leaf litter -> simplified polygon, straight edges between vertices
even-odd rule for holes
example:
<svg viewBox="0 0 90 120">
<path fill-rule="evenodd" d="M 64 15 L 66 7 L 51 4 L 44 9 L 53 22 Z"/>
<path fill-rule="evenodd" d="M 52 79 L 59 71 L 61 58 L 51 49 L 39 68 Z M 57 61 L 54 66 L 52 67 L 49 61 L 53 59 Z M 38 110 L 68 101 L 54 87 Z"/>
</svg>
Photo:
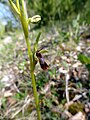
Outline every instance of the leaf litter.
<svg viewBox="0 0 90 120">
<path fill-rule="evenodd" d="M 43 48 L 49 51 L 49 52 L 44 55 L 45 59 L 49 65 L 49 66 L 48 70 L 43 73 L 43 72 L 40 67 L 39 69 L 39 64 L 37 64 L 36 70 L 35 72 L 37 80 L 36 79 L 38 91 L 40 95 L 41 99 L 40 98 L 41 109 L 43 110 L 42 115 L 43 115 L 43 119 L 46 119 L 44 113 L 48 111 L 49 109 L 49 114 L 53 113 L 53 114 L 57 115 L 59 119 L 62 118 L 66 120 L 89 120 L 90 108 L 90 78 L 88 78 L 89 73 L 85 66 L 78 60 L 77 55 L 80 53 L 86 54 L 86 55 L 90 56 L 90 38 L 82 38 L 77 46 L 74 42 L 70 41 L 67 43 L 64 42 L 59 44 L 58 40 L 56 41 L 58 42 L 54 41 L 60 38 L 58 38 L 59 34 L 55 28 L 55 32 L 54 34 L 50 33 L 47 34 L 42 36 L 41 40 L 39 43 L 39 47 Z M 0 87 L 0 117 L 3 119 L 13 119 L 18 120 L 19 117 L 19 119 L 31 120 L 31 118 L 36 119 L 36 112 L 33 100 L 31 81 L 30 74 L 28 71 L 29 69 L 29 65 L 26 46 L 24 43 L 24 40 L 21 34 L 18 34 L 17 37 L 20 40 L 13 43 L 15 44 L 12 51 L 14 51 L 11 57 L 12 57 L 11 61 L 8 62 L 6 61 L 0 65 L 0 81 L 2 84 Z M 79 110 L 79 109 L 75 112 L 75 107 L 79 104 L 75 104 L 77 105 L 71 108 L 76 114 L 72 114 L 70 111 L 71 106 L 78 102 L 82 103 L 79 105 L 83 106 L 84 103 L 84 107 L 83 110 Z M 10 37 L 10 42 L 8 42 L 5 37 L 5 41 L 8 43 L 6 44 L 12 44 L 11 36 L 7 36 Z M 10 52 L 7 52 L 7 57 L 9 53 Z M 34 34 L 36 33 L 31 33 Z M 46 101 L 49 100 L 51 101 Z M 27 114 L 26 112 L 27 109 Z"/>
</svg>

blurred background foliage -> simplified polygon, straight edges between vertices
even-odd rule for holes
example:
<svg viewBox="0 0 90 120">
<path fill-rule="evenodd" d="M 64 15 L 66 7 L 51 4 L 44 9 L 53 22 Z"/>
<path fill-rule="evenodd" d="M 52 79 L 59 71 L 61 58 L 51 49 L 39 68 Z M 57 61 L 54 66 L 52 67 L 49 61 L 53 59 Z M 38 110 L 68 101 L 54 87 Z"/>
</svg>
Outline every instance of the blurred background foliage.
<svg viewBox="0 0 90 120">
<path fill-rule="evenodd" d="M 79 13 L 81 17 L 81 20 L 83 20 L 89 23 L 90 23 L 90 16 L 89 12 L 90 14 L 90 9 L 89 4 L 90 6 L 90 0 L 76 0 L 78 1 L 74 0 L 33 0 L 35 1 L 31 0 L 29 0 L 27 1 L 28 9 L 28 14 L 31 16 L 35 15 L 33 14 L 37 14 L 41 15 L 42 19 L 41 23 L 40 24 L 40 25 L 44 25 L 48 24 L 53 21 L 54 22 L 58 20 L 59 21 L 65 20 L 69 20 L 69 21 L 76 17 Z"/>
<path fill-rule="evenodd" d="M 55 24 L 58 21 L 60 24 L 62 21 L 66 21 L 70 22 L 74 19 L 77 18 L 78 15 L 80 15 L 80 22 L 82 23 L 83 21 L 87 23 L 90 23 L 90 9 L 89 4 L 90 6 L 90 0 L 76 0 L 78 1 L 74 0 L 26 0 L 28 15 L 29 16 L 35 16 L 33 15 L 37 14 L 41 15 L 42 19 L 42 20 L 39 24 L 38 23 L 39 27 L 43 25 L 43 26 L 53 23 L 51 24 Z M 5 10 L 6 8 L 6 4 L 8 7 L 8 0 L 0 0 L 0 4 L 1 2 L 4 6 L 5 4 Z M 4 11 L 3 7 L 1 10 L 0 8 L 0 14 L 3 14 L 3 17 L 4 15 L 6 20 L 6 17 L 5 15 L 8 15 L 3 12 Z M 10 17 L 10 15 L 12 19 L 12 16 L 10 14 L 9 19 Z M 10 12 L 8 13 L 12 14 Z M 13 21 L 15 20 L 10 20 Z M 12 0 L 14 1 L 16 0 Z M 0 5 L 1 7 L 1 3 Z"/>
</svg>

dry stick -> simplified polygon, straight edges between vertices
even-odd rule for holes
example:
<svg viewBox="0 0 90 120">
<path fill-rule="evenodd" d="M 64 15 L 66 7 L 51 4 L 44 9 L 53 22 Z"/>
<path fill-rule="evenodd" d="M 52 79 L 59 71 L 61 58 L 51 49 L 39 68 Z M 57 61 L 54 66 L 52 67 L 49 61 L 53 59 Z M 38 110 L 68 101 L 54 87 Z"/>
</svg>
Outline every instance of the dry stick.
<svg viewBox="0 0 90 120">
<path fill-rule="evenodd" d="M 69 74 L 66 74 L 66 88 L 65 90 L 66 94 L 66 98 L 68 104 L 69 102 L 69 97 L 68 86 Z"/>
<path fill-rule="evenodd" d="M 11 119 L 15 118 L 15 116 L 25 109 L 25 107 L 29 105 L 33 98 L 31 100 L 29 96 L 26 97 L 27 99 L 26 103 L 21 107 L 23 108 L 21 108 L 12 115 Z"/>
</svg>

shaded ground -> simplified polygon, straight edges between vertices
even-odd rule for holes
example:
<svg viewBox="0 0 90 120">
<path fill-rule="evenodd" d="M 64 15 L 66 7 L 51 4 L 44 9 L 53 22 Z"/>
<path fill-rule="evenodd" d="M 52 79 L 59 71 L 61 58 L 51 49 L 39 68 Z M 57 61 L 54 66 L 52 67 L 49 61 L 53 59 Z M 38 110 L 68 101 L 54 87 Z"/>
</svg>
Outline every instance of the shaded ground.
<svg viewBox="0 0 90 120">
<path fill-rule="evenodd" d="M 87 34 L 85 33 L 81 36 L 80 41 L 78 45 L 74 42 L 72 37 L 64 38 L 62 38 L 61 34 L 58 29 L 55 27 L 51 28 L 46 34 L 45 29 L 42 29 L 42 34 L 39 43 L 39 49 L 42 48 L 48 50 L 48 51 L 49 52 L 44 54 L 45 59 L 49 65 L 49 69 L 45 72 L 40 68 L 39 64 L 37 64 L 35 73 L 36 75 L 37 88 L 40 95 L 40 101 L 42 113 L 43 120 L 89 120 L 90 118 L 90 80 L 88 77 L 89 72 L 88 71 L 84 65 L 78 60 L 77 56 L 79 53 L 83 53 L 89 56 L 90 56 L 90 39 L 89 37 L 90 33 Z M 12 32 L 14 33 L 9 33 L 1 40 L 0 47 L 0 92 L 0 120 L 6 119 L 5 120 L 11 119 L 20 120 L 35 120 L 36 118 L 36 112 L 34 102 L 32 87 L 30 78 L 29 67 L 29 63 L 27 54 L 27 50 L 25 42 L 23 38 L 22 33 L 18 32 Z M 35 37 L 38 33 L 38 29 L 36 32 L 32 30 L 30 38 L 32 41 L 32 47 L 35 40 Z M 62 39 L 66 40 L 66 42 L 62 40 Z"/>
</svg>

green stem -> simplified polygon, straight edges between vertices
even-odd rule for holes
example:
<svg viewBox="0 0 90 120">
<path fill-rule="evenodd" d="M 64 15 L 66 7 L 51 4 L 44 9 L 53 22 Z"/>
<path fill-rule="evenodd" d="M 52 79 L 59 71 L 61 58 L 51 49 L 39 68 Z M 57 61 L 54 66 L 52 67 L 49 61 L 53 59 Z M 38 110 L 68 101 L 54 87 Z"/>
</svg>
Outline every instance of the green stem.
<svg viewBox="0 0 90 120">
<path fill-rule="evenodd" d="M 34 73 L 34 65 L 33 52 L 31 50 L 31 46 L 28 39 L 28 24 L 27 19 L 28 21 L 27 16 L 27 12 L 25 8 L 25 5 L 24 0 L 20 0 L 20 4 L 18 0 L 16 0 L 16 5 L 11 1 L 13 0 L 9 0 L 10 3 L 12 7 L 17 13 L 19 16 L 22 26 L 25 38 L 28 50 L 28 52 L 30 63 L 30 71 L 32 83 L 34 95 L 35 101 L 37 112 L 38 120 L 41 120 L 41 113 L 39 105 L 39 100 L 37 91 L 35 78 Z M 21 2 L 21 7 L 20 5 Z"/>
<path fill-rule="evenodd" d="M 30 46 L 30 44 L 28 38 L 24 38 L 26 39 L 27 49 L 28 47 L 28 53 L 30 61 L 30 71 L 31 77 L 33 88 L 34 95 L 35 101 L 37 112 L 38 120 L 41 120 L 41 113 L 39 105 L 39 100 L 36 86 L 35 77 L 33 67 L 33 57 L 32 52 Z"/>
<path fill-rule="evenodd" d="M 41 120 L 41 113 L 39 105 L 39 100 L 37 91 L 35 78 L 34 73 L 34 65 L 33 52 L 31 50 L 31 46 L 29 42 L 28 35 L 28 27 L 27 18 L 25 10 L 24 1 L 22 0 L 22 6 L 20 19 L 22 26 L 25 38 L 28 50 L 28 52 L 30 63 L 30 71 L 32 83 L 34 95 L 35 103 L 36 104 L 37 114 L 38 120 Z"/>
<path fill-rule="evenodd" d="M 34 94 L 35 101 L 37 112 L 38 120 L 41 120 L 41 113 L 39 105 L 38 93 L 37 92 L 35 79 L 34 72 L 32 70 L 31 75 L 32 81 Z"/>
</svg>

